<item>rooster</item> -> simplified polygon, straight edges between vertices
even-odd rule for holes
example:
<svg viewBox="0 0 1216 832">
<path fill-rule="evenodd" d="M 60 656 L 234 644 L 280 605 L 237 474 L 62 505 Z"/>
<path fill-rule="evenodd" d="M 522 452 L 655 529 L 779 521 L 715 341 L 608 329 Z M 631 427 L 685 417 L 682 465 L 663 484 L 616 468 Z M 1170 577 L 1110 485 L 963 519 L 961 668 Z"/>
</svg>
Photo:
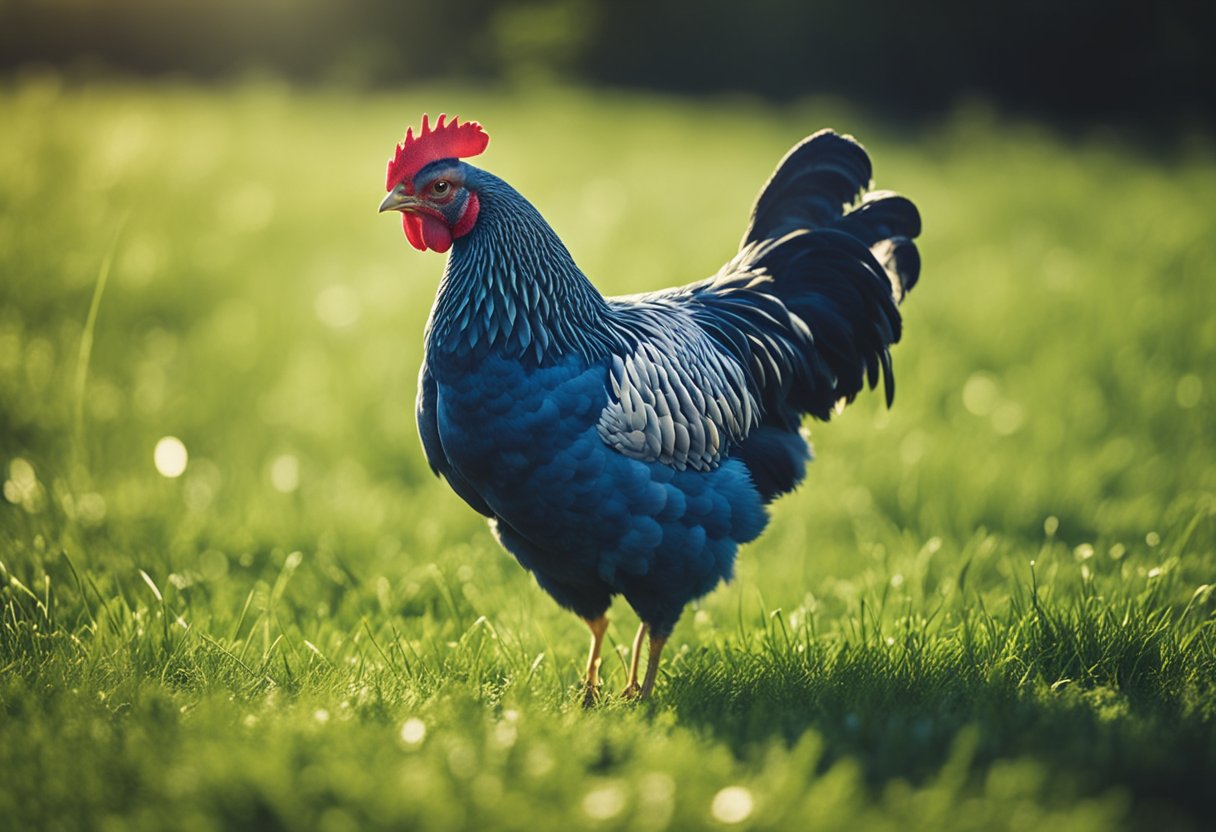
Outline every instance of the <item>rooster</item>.
<svg viewBox="0 0 1216 832">
<path fill-rule="evenodd" d="M 824 129 L 790 149 L 760 192 L 737 253 L 712 277 L 680 287 L 628 297 L 605 297 L 592 284 L 536 208 L 504 180 L 461 160 L 483 153 L 490 139 L 479 124 L 440 117 L 432 128 L 426 115 L 416 136 L 411 127 L 389 163 L 382 211 L 401 211 L 406 239 L 416 250 L 450 252 L 426 329 L 415 413 L 428 463 L 467 504 L 488 518 L 495 537 L 558 603 L 584 619 L 593 635 L 583 682 L 587 704 L 596 701 L 609 603 L 621 594 L 640 617 L 624 696 L 644 699 L 652 693 L 662 650 L 685 606 L 731 576 L 738 546 L 758 537 L 768 523 L 766 505 L 801 482 L 812 454 L 801 427 L 804 414 L 826 420 L 865 387 L 883 381 L 888 406 L 895 394 L 889 349 L 901 336 L 900 302 L 919 277 L 919 213 L 909 200 L 889 192 L 866 191 L 872 175 L 868 153 L 853 139 Z M 647 667 L 639 685 L 640 653 L 649 635 Z"/>
</svg>

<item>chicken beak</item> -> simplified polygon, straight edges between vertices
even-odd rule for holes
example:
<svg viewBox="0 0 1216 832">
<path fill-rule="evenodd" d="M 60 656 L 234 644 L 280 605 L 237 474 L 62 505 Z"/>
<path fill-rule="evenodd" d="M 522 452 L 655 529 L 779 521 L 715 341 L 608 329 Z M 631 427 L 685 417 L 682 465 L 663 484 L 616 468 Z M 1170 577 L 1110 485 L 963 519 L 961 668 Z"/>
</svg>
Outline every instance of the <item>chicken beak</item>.
<svg viewBox="0 0 1216 832">
<path fill-rule="evenodd" d="M 416 198 L 406 193 L 403 184 L 398 184 L 389 192 L 381 203 L 378 210 L 381 213 L 394 210 L 401 211 L 409 210 L 417 204 Z"/>
</svg>

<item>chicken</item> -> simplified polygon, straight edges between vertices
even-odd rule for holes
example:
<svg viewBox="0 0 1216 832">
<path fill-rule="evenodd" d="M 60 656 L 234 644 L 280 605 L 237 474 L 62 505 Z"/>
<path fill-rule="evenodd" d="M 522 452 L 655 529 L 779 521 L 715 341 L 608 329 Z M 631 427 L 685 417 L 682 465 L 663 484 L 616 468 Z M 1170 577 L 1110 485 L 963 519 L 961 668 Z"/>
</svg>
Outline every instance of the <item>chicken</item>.
<svg viewBox="0 0 1216 832">
<path fill-rule="evenodd" d="M 685 606 L 732 576 L 737 547 L 760 536 L 768 521 L 766 505 L 801 482 L 811 453 L 800 424 L 806 414 L 823 420 L 882 377 L 889 405 L 895 388 L 888 348 L 901 337 L 899 303 L 919 277 L 919 214 L 911 201 L 888 192 L 870 191 L 870 158 L 855 140 L 824 129 L 792 148 L 760 192 L 737 254 L 709 279 L 649 294 L 605 298 L 588 279 L 535 207 L 503 180 L 462 160 L 482 153 L 490 140 L 479 124 L 440 116 L 433 128 L 424 114 L 419 134 L 410 129 L 389 164 L 383 210 L 401 211 L 407 241 L 418 250 L 450 251 L 427 327 L 417 401 L 417 424 L 429 464 L 467 504 L 487 517 L 497 539 L 556 601 L 585 620 L 593 636 L 584 679 L 587 703 L 597 698 L 601 647 L 612 597 L 622 595 L 641 618 L 624 696 L 644 698 L 652 693 L 662 649 Z M 649 660 L 639 685 L 639 655 L 648 633 Z"/>
</svg>

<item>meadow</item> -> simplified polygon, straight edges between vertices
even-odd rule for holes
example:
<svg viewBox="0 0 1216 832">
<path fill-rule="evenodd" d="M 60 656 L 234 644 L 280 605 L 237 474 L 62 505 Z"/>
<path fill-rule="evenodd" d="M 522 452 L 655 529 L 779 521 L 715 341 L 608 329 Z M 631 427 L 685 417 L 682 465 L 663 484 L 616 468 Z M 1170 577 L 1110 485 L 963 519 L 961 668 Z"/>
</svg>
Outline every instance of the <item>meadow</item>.
<svg viewBox="0 0 1216 832">
<path fill-rule="evenodd" d="M 1208 791 L 1216 780 L 1216 290 L 1216 147 L 1210 137 L 1053 128 L 1002 117 L 977 103 L 929 125 L 905 127 L 826 99 L 779 107 L 742 99 L 690 101 L 610 93 L 495 94 L 440 87 L 376 95 L 252 82 L 230 87 L 80 83 L 32 74 L 0 83 L 0 774 L 0 816 L 6 829 L 670 829 L 1079 830 L 1203 828 L 1212 822 Z M 494 542 L 481 520 L 426 468 L 412 419 L 422 331 L 443 261 L 408 248 L 396 217 L 377 216 L 386 157 L 423 110 L 480 119 L 493 139 L 480 164 L 511 182 L 545 213 L 589 276 L 609 294 L 657 288 L 706 276 L 733 253 L 756 191 L 790 144 L 824 125 L 857 135 L 874 157 L 877 185 L 911 195 L 924 214 L 922 281 L 907 300 L 893 409 L 869 393 L 830 423 L 810 425 L 818 457 L 803 488 L 777 505 L 769 533 L 741 551 L 736 578 L 688 610 L 675 631 L 653 701 L 582 708 L 577 686 L 587 645 L 584 624 L 556 606 Z M 636 617 L 618 602 L 604 668 L 609 692 L 622 686 Z"/>
</svg>

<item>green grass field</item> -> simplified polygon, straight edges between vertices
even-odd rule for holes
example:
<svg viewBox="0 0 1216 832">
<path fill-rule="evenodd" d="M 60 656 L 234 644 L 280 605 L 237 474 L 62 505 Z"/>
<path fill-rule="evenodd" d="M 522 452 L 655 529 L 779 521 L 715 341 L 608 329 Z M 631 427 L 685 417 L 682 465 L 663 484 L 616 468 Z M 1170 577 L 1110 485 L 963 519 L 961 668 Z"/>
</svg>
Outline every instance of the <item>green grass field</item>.
<svg viewBox="0 0 1216 832">
<path fill-rule="evenodd" d="M 1210 140 L 1169 137 L 1170 153 L 1156 157 L 1101 131 L 1076 136 L 967 109 L 931 128 L 901 129 L 827 101 L 787 107 L 556 92 L 530 97 L 440 89 L 376 96 L 275 87 L 65 86 L 47 76 L 0 84 L 0 808 L 5 829 L 688 829 L 1179 829 L 1208 827 L 1216 772 L 1216 290 L 1216 153 Z M 736 580 L 689 609 L 676 629 L 653 702 L 582 710 L 577 690 L 587 633 L 494 544 L 482 521 L 426 469 L 411 416 L 422 330 L 443 260 L 408 248 L 396 217 L 377 216 L 386 156 L 423 110 L 479 118 L 494 138 L 480 164 L 510 180 L 546 214 L 588 274 L 612 294 L 661 287 L 706 276 L 733 252 L 758 186 L 792 142 L 825 125 L 858 135 L 875 157 L 877 184 L 913 196 L 925 216 L 923 280 L 908 300 L 894 409 L 867 394 L 833 424 L 812 426 L 818 457 L 803 488 L 778 504 L 769 534 L 742 551 Z M 605 667 L 611 691 L 622 686 L 635 617 L 618 603 Z M 180 477 L 159 474 L 153 453 L 164 436 L 181 439 L 189 461 Z M 169 474 L 181 462 L 168 442 L 158 460 Z"/>
</svg>

